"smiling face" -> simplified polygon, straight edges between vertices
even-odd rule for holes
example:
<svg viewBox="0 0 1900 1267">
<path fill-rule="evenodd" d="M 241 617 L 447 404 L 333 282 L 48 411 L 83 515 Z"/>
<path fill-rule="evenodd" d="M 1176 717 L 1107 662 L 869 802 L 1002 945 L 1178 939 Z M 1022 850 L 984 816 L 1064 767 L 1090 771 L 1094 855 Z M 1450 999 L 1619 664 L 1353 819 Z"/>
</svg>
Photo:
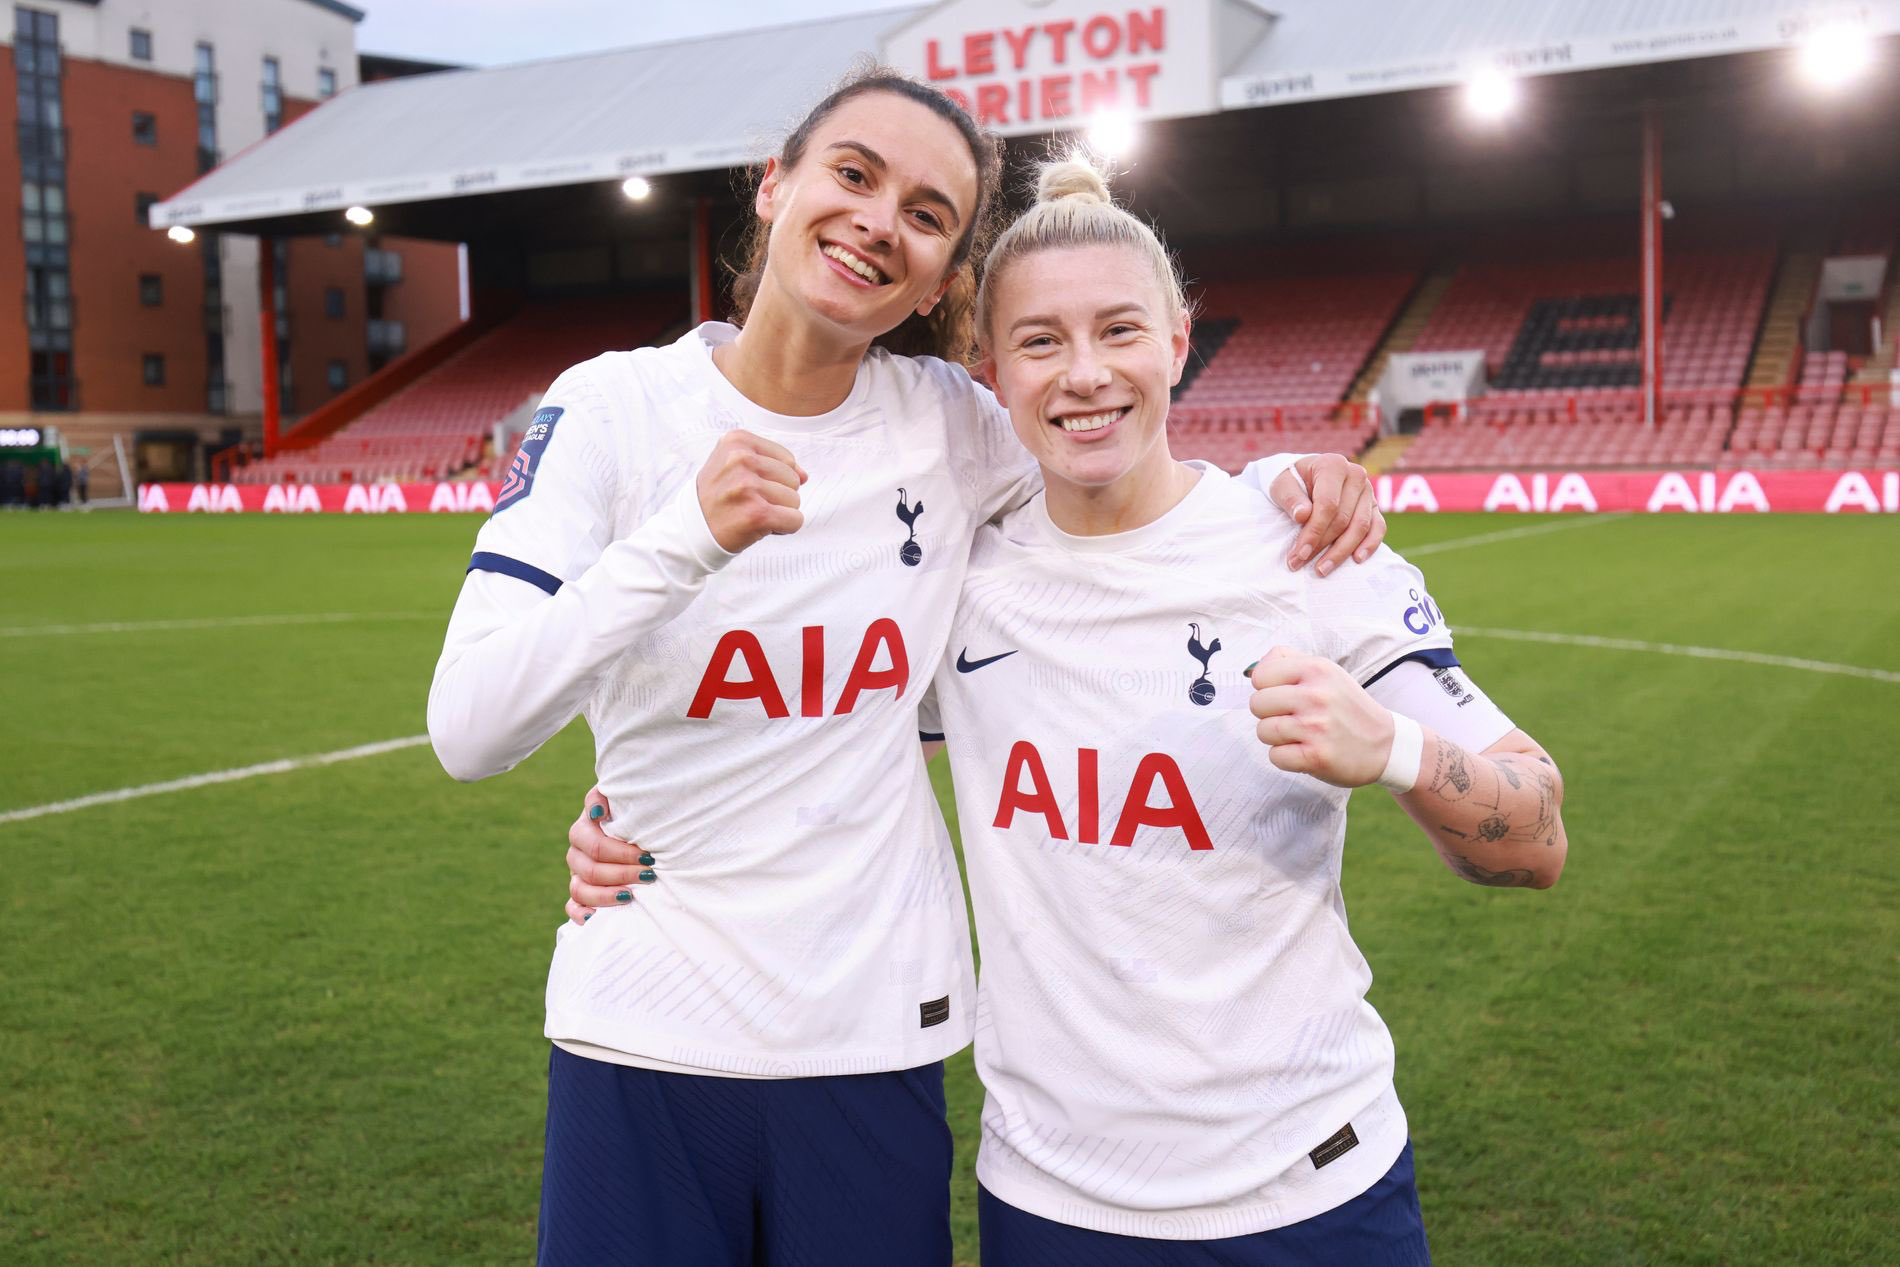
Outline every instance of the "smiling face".
<svg viewBox="0 0 1900 1267">
<path fill-rule="evenodd" d="M 975 159 L 958 129 L 926 107 L 889 92 L 871 90 L 843 102 L 817 126 L 796 165 L 788 169 L 773 159 L 755 198 L 757 215 L 772 226 L 760 302 L 785 303 L 849 341 L 864 344 L 895 328 L 913 312 L 929 312 L 949 284 L 955 252 L 976 212 L 978 177 Z"/>
<path fill-rule="evenodd" d="M 1095 497 L 1116 490 L 1136 495 L 1169 479 L 1175 467 L 1164 434 L 1172 386 L 1180 381 L 1189 346 L 1187 318 L 1175 310 L 1144 253 L 1130 246 L 1104 245 L 1040 250 L 1011 261 L 1000 277 L 992 276 L 985 371 L 1008 410 L 1018 437 L 1043 469 L 1052 504 L 1068 495 Z"/>
</svg>

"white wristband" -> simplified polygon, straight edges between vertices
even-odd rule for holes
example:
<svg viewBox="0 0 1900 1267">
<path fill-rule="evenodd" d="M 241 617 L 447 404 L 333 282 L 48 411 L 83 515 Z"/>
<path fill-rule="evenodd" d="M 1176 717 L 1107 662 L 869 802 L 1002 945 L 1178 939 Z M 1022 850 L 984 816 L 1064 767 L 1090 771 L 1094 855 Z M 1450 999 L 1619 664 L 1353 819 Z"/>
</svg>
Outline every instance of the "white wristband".
<svg viewBox="0 0 1900 1267">
<path fill-rule="evenodd" d="M 1423 733 L 1418 723 L 1402 714 L 1392 713 L 1394 732 L 1390 753 L 1384 770 L 1377 780 L 1379 784 L 1400 795 L 1410 792 L 1417 784 L 1422 759 Z"/>
</svg>

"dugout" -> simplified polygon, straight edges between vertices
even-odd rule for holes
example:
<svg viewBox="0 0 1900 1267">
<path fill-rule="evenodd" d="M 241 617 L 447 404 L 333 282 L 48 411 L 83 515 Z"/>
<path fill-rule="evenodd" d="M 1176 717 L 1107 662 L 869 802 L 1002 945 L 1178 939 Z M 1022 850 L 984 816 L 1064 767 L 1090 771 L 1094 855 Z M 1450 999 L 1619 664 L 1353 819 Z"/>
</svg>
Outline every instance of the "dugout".
<svg viewBox="0 0 1900 1267">
<path fill-rule="evenodd" d="M 292 236 L 374 231 L 467 244 L 472 324 L 495 321 L 527 300 L 572 295 L 669 295 L 683 320 L 723 312 L 719 258 L 736 250 L 746 163 L 768 152 L 802 108 L 862 58 L 879 58 L 954 92 L 1004 136 L 1017 162 L 1081 139 L 1118 151 L 1119 191 L 1165 229 L 1195 275 L 1349 273 L 1390 262 L 1423 277 L 1476 244 L 1533 257 L 1609 243 L 1641 244 L 1641 269 L 1627 281 L 1639 304 L 1648 417 L 1660 391 L 1664 244 L 1713 237 L 1823 236 L 1859 207 L 1900 198 L 1898 1 L 1840 7 L 1797 0 L 1623 6 L 1565 3 L 1181 0 L 1113 7 L 1073 0 L 951 0 L 938 4 L 518 65 L 430 74 L 362 85 L 335 98 L 151 209 L 153 227 Z M 1829 56 L 1870 61 L 1874 72 L 1825 92 L 1800 80 L 1817 47 Z M 404 367 L 400 361 L 303 425 L 335 427 Z M 265 449 L 279 443 L 275 410 L 265 415 Z"/>
</svg>

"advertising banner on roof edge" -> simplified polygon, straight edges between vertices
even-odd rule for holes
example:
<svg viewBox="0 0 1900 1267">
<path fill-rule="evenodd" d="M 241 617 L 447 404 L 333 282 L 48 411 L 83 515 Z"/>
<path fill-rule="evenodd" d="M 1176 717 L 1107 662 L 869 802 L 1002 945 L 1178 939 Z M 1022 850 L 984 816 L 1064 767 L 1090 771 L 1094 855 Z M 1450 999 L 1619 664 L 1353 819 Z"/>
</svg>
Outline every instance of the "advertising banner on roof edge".
<svg viewBox="0 0 1900 1267">
<path fill-rule="evenodd" d="M 1900 1 L 1862 0 L 1858 3 L 1806 4 L 1790 0 L 1780 10 L 1711 18 L 1699 24 L 1644 28 L 1636 24 L 1614 31 L 1565 35 L 1541 41 L 1429 55 L 1399 62 L 1324 66 L 1276 66 L 1270 71 L 1226 77 L 1218 89 L 1220 108 L 1231 109 L 1457 85 L 1489 70 L 1520 77 L 1760 51 L 1798 45 L 1822 27 L 1843 27 L 1871 39 L 1900 32 Z"/>
<path fill-rule="evenodd" d="M 1397 473 L 1378 476 L 1374 482 L 1379 506 L 1386 512 L 1504 512 L 1871 513 L 1900 514 L 1900 471 L 1688 471 L 1626 471 L 1459 473 Z M 158 483 L 140 485 L 136 502 L 141 513 L 443 513 L 492 511 L 501 486 L 487 481 L 443 481 L 431 483 L 343 485 L 254 485 Z"/>
<path fill-rule="evenodd" d="M 1216 112 L 1220 79 L 1271 29 L 1273 15 L 1246 0 L 1170 0 L 1166 3 L 1119 0 L 947 0 L 886 35 L 882 49 L 885 62 L 950 93 L 986 127 L 1008 136 L 1083 126 L 1104 115 L 1162 119 Z"/>
</svg>

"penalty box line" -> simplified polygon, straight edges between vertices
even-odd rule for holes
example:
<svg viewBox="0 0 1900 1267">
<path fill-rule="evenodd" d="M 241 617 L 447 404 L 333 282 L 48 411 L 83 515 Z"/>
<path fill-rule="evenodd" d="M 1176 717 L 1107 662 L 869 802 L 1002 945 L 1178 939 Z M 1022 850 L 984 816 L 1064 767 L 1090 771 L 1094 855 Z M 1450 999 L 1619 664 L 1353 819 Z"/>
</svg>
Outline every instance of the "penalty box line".
<svg viewBox="0 0 1900 1267">
<path fill-rule="evenodd" d="M 178 791 L 319 767 L 421 746 L 430 742 L 426 734 L 371 743 L 325 753 L 284 759 L 231 769 L 204 773 L 177 779 L 102 792 L 64 801 L 0 812 L 0 825 Z"/>
</svg>

